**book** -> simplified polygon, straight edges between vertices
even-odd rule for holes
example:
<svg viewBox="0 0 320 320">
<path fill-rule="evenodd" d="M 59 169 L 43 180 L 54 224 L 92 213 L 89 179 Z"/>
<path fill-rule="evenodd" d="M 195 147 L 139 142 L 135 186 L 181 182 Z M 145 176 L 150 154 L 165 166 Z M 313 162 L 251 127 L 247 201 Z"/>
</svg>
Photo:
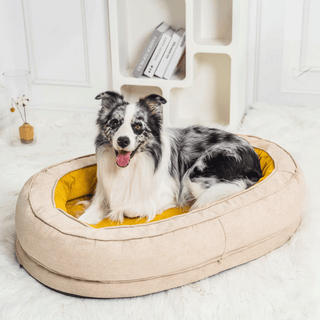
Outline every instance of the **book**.
<svg viewBox="0 0 320 320">
<path fill-rule="evenodd" d="M 154 74 L 165 52 L 166 48 L 167 48 L 174 33 L 174 31 L 171 27 L 165 31 L 161 37 L 157 46 L 152 55 L 146 68 L 143 74 L 149 77 L 153 77 Z"/>
<path fill-rule="evenodd" d="M 176 70 L 175 69 L 174 74 L 180 74 L 184 77 L 186 73 L 186 52 L 185 50 L 181 58 L 178 63 Z"/>
<path fill-rule="evenodd" d="M 168 46 L 161 60 L 157 69 L 156 70 L 155 75 L 158 77 L 163 78 L 163 76 L 175 51 L 176 48 L 181 39 L 181 36 L 183 32 L 183 29 L 180 29 L 174 33 Z"/>
<path fill-rule="evenodd" d="M 146 66 L 150 59 L 162 35 L 169 27 L 168 25 L 163 22 L 159 24 L 153 32 L 143 53 L 138 61 L 138 62 L 133 72 L 133 76 L 139 78 L 137 77 L 141 77 L 144 71 Z"/>
<path fill-rule="evenodd" d="M 186 34 L 184 30 L 183 29 L 179 29 L 182 31 L 182 35 L 179 43 L 175 50 L 173 55 L 163 76 L 163 78 L 169 80 L 175 72 L 179 62 L 185 51 L 186 45 Z"/>
</svg>

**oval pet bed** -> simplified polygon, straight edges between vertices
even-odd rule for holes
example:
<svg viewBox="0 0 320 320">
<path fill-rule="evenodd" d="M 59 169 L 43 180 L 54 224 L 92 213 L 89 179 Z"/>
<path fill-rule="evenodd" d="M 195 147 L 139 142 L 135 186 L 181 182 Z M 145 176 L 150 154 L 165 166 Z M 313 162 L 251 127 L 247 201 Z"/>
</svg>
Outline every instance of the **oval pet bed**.
<svg viewBox="0 0 320 320">
<path fill-rule="evenodd" d="M 201 209 L 192 211 L 171 209 L 156 217 L 153 221 L 148 223 L 143 219 L 126 219 L 121 226 L 106 219 L 95 226 L 88 225 L 73 217 L 81 212 L 81 207 L 74 206 L 79 200 L 87 198 L 93 193 L 96 182 L 96 155 L 89 155 L 64 162 L 47 168 L 34 175 L 27 181 L 19 195 L 16 211 L 16 252 L 18 260 L 31 276 L 51 288 L 74 295 L 103 298 L 126 297 L 138 296 L 161 291 L 194 282 L 257 258 L 284 244 L 296 230 L 300 223 L 305 188 L 303 176 L 300 169 L 288 152 L 271 142 L 250 136 L 242 136 L 249 141 L 259 155 L 263 173 L 262 180 L 248 189 Z"/>
</svg>

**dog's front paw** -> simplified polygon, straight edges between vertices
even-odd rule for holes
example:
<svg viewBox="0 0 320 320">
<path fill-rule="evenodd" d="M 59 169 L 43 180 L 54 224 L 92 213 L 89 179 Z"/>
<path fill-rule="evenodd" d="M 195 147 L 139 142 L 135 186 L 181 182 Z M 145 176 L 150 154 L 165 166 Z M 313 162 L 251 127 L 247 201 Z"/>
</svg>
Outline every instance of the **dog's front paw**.
<svg viewBox="0 0 320 320">
<path fill-rule="evenodd" d="M 89 224 L 96 224 L 103 220 L 105 218 L 105 214 L 100 208 L 93 205 L 91 205 L 78 219 L 83 222 L 85 222 Z"/>
<path fill-rule="evenodd" d="M 91 201 L 87 200 L 82 200 L 84 201 L 80 201 L 75 204 L 76 206 L 81 205 L 86 209 L 91 205 Z"/>
<path fill-rule="evenodd" d="M 120 223 L 123 222 L 124 218 L 124 212 L 122 211 L 113 210 L 111 211 L 107 214 L 107 219 L 108 217 L 111 221 L 120 222 Z"/>
</svg>

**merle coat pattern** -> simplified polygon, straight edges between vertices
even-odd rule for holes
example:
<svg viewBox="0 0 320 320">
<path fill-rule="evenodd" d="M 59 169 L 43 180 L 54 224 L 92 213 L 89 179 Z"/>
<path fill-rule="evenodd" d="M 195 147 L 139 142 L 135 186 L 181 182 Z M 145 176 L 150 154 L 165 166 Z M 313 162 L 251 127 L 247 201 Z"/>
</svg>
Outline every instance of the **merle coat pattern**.
<svg viewBox="0 0 320 320">
<path fill-rule="evenodd" d="M 107 217 L 113 220 L 122 221 L 124 216 L 133 217 L 137 216 L 146 217 L 151 220 L 158 214 L 171 207 L 178 206 L 192 205 L 191 209 L 202 207 L 247 188 L 259 181 L 262 175 L 258 156 L 247 141 L 235 135 L 219 129 L 196 126 L 192 126 L 185 128 L 162 128 L 162 105 L 167 101 L 162 97 L 153 93 L 134 104 L 130 104 L 124 100 L 123 96 L 115 92 L 108 91 L 98 95 L 96 99 L 102 99 L 102 107 L 98 114 L 97 124 L 99 128 L 99 133 L 95 141 L 96 147 L 98 170 L 98 184 L 92 203 L 80 220 L 95 223 Z"/>
</svg>

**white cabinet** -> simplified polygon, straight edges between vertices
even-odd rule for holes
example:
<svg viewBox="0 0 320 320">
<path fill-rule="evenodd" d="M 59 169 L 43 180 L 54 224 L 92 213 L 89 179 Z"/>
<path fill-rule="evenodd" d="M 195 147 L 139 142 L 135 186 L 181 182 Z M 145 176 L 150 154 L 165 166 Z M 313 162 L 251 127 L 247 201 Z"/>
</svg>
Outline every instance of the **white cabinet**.
<svg viewBox="0 0 320 320">
<path fill-rule="evenodd" d="M 163 111 L 165 125 L 182 126 L 196 124 L 210 125 L 219 124 L 226 124 L 237 125 L 241 120 L 245 110 L 246 70 L 247 4 L 247 0 L 109 0 L 109 25 L 111 46 L 112 76 L 113 89 L 122 92 L 129 101 L 133 101 L 148 94 L 153 93 L 161 94 L 167 101 Z M 186 72 L 176 75 L 170 80 L 161 79 L 157 77 L 150 78 L 143 76 L 139 78 L 132 77 L 132 72 L 154 28 L 163 21 L 177 29 L 183 27 L 186 31 Z"/>
</svg>

